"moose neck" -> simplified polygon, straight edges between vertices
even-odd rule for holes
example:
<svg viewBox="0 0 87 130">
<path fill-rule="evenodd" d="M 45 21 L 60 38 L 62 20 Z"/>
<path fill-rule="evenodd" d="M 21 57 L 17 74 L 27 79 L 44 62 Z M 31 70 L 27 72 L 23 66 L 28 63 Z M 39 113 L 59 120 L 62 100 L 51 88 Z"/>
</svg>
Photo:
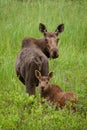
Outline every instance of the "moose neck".
<svg viewBox="0 0 87 130">
<path fill-rule="evenodd" d="M 50 55 L 48 49 L 47 50 L 46 45 L 45 38 L 39 38 L 41 39 L 37 39 L 36 44 L 42 51 L 49 59 L 50 57 Z"/>
</svg>

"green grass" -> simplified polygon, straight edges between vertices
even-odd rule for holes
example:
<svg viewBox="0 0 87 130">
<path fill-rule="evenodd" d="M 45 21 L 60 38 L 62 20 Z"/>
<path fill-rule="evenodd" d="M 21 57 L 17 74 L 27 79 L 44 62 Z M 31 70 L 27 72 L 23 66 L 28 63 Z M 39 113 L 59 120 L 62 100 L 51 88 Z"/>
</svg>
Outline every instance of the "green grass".
<svg viewBox="0 0 87 130">
<path fill-rule="evenodd" d="M 65 0 L 26 0 L 20 1 L 22 0 L 0 0 L 0 130 L 86 130 L 87 128 L 87 42 L 87 0 L 69 0 L 71 1 Z M 71 110 L 70 112 L 65 109 L 57 111 L 46 102 L 42 107 L 39 102 L 40 102 L 40 98 L 38 92 L 35 98 L 34 97 L 30 97 L 26 94 L 25 90 L 25 86 L 23 86 L 16 76 L 15 71 L 15 65 L 16 57 L 19 51 L 21 46 L 21 42 L 24 37 L 42 37 L 39 31 L 38 26 L 40 22 L 44 23 L 47 27 L 49 31 L 54 31 L 59 23 L 64 23 L 65 27 L 64 32 L 58 37 L 60 38 L 59 45 L 59 50 L 60 58 L 53 60 L 49 60 L 50 68 L 51 71 L 54 71 L 54 76 L 51 82 L 60 85 L 64 91 L 73 91 L 78 95 L 80 103 L 78 107 L 78 111 L 73 114 Z"/>
</svg>

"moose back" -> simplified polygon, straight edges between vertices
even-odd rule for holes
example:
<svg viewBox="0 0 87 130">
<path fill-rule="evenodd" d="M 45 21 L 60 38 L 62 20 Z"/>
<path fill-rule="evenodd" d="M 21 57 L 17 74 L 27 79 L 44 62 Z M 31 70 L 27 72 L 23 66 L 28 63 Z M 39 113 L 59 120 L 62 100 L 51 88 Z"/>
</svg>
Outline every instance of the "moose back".
<svg viewBox="0 0 87 130">
<path fill-rule="evenodd" d="M 58 50 L 57 46 L 58 48 L 58 34 L 62 32 L 63 32 L 64 28 L 64 24 L 60 24 L 56 29 L 55 32 L 48 32 L 45 25 L 41 23 L 39 25 L 39 31 L 43 33 L 44 37 L 39 39 L 33 38 L 27 38 L 23 39 L 22 44 L 21 50 L 20 51 L 17 57 L 16 62 L 16 73 L 20 81 L 26 86 L 26 90 L 29 94 L 30 95 L 34 95 L 35 93 L 35 87 L 38 86 L 38 81 L 35 75 L 35 70 L 36 70 L 40 71 L 43 76 L 46 76 L 48 74 L 49 70 L 48 58 L 53 58 L 51 59 L 58 58 L 59 54 Z"/>
</svg>

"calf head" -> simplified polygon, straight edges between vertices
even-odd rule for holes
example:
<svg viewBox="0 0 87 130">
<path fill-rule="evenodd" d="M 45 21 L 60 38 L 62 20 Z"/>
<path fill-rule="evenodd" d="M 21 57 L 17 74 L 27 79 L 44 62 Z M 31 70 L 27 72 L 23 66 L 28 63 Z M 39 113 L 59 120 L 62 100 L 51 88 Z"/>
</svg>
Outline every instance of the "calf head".
<svg viewBox="0 0 87 130">
<path fill-rule="evenodd" d="M 62 24 L 58 25 L 55 31 L 56 32 L 48 32 L 45 25 L 41 23 L 39 25 L 39 29 L 44 35 L 46 45 L 45 43 L 46 47 L 47 51 L 48 50 L 50 57 L 51 58 L 56 58 L 59 56 L 58 47 L 57 49 L 59 39 L 58 38 L 58 34 L 62 32 L 63 32 L 64 28 L 64 24 Z"/>
<path fill-rule="evenodd" d="M 49 72 L 47 76 L 42 76 L 40 72 L 37 70 L 35 70 L 35 75 L 39 81 L 39 89 L 40 93 L 43 93 L 47 91 L 49 86 L 49 82 L 50 78 L 54 77 L 53 76 L 53 72 Z"/>
</svg>

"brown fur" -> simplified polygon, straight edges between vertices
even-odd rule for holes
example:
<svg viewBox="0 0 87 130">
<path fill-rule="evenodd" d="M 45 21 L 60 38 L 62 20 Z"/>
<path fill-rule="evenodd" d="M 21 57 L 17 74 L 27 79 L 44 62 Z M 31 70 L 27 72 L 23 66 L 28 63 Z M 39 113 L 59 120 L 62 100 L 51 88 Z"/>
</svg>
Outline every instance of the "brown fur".
<svg viewBox="0 0 87 130">
<path fill-rule="evenodd" d="M 39 90 L 41 97 L 44 97 L 45 98 L 52 103 L 57 105 L 58 107 L 62 108 L 66 105 L 67 101 L 69 101 L 73 104 L 72 105 L 77 102 L 77 97 L 75 93 L 71 92 L 64 92 L 59 86 L 50 84 L 49 81 L 52 76 L 53 76 L 52 72 L 49 73 L 48 76 L 41 76 L 41 73 L 40 72 L 36 70 L 35 73 L 35 74 L 39 81 Z"/>
<path fill-rule="evenodd" d="M 48 60 L 49 56 L 51 58 L 57 58 L 58 56 L 57 41 L 58 43 L 57 37 L 59 33 L 63 31 L 64 27 L 64 25 L 63 24 L 59 25 L 54 33 L 51 33 L 47 32 L 45 25 L 44 25 L 40 23 L 39 28 L 40 31 L 44 34 L 44 38 L 40 39 L 31 38 L 27 38 L 23 39 L 22 44 L 22 46 L 21 50 L 18 55 L 16 61 L 16 70 L 17 76 L 18 76 L 20 81 L 25 85 L 26 85 L 26 90 L 30 95 L 35 94 L 35 86 L 38 86 L 38 81 L 36 77 L 35 76 L 35 70 L 39 70 L 43 76 L 46 76 L 48 74 L 49 70 Z"/>
</svg>

